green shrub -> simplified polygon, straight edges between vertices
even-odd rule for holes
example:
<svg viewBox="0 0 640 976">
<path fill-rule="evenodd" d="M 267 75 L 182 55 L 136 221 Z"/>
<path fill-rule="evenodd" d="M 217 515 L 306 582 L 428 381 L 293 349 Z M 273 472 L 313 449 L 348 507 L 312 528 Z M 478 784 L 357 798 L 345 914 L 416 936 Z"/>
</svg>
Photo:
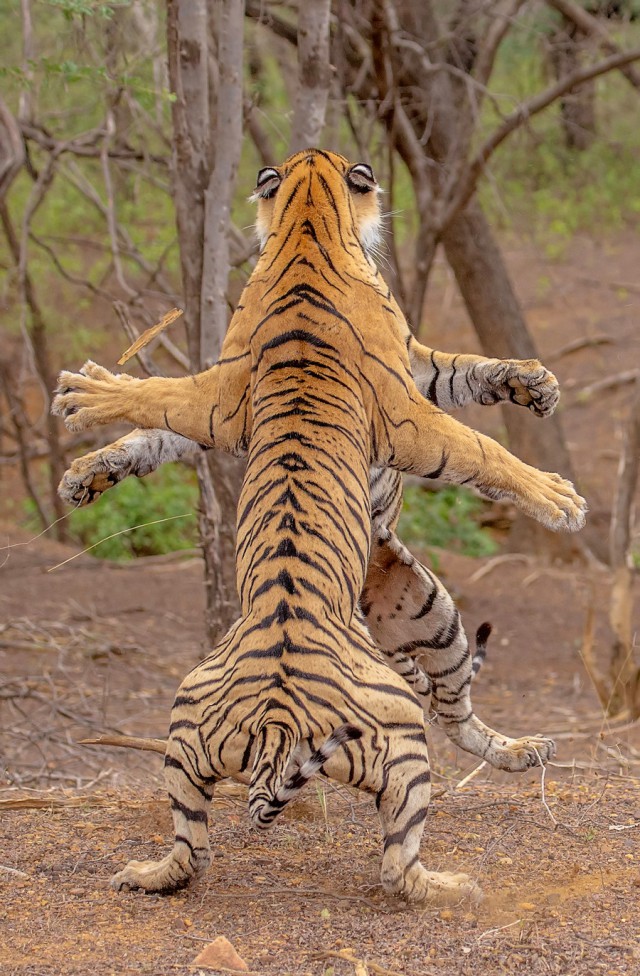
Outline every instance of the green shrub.
<svg viewBox="0 0 640 976">
<path fill-rule="evenodd" d="M 435 491 L 426 490 L 420 486 L 408 485 L 405 489 L 404 504 L 397 532 L 405 543 L 429 548 L 433 546 L 458 552 L 462 554 L 477 557 L 495 554 L 498 547 L 488 530 L 479 524 L 478 517 L 487 504 L 464 488 L 450 487 Z"/>
<path fill-rule="evenodd" d="M 77 510 L 70 516 L 69 527 L 85 547 L 100 543 L 91 552 L 95 557 L 114 560 L 126 560 L 139 556 L 154 555 L 192 547 L 197 544 L 197 528 L 196 509 L 198 496 L 197 481 L 194 473 L 181 465 L 167 465 L 145 479 L 129 478 L 91 506 Z M 107 538 L 133 526 L 141 526 L 111 538 Z"/>
<path fill-rule="evenodd" d="M 145 479 L 129 478 L 90 506 L 71 512 L 67 522 L 70 533 L 81 547 L 90 548 L 93 557 L 124 562 L 139 556 L 157 555 L 178 550 L 192 548 L 198 544 L 197 516 L 198 491 L 196 473 L 181 465 L 167 464 Z M 35 514 L 32 502 L 26 501 L 27 527 L 35 532 L 41 532 L 41 525 Z"/>
</svg>

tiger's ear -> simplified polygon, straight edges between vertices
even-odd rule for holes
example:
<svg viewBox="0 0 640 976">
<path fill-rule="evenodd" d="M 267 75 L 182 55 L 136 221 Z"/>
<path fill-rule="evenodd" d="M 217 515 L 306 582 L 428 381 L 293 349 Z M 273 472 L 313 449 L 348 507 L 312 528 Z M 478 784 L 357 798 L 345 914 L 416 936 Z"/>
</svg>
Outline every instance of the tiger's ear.
<svg viewBox="0 0 640 976">
<path fill-rule="evenodd" d="M 265 167 L 259 171 L 256 183 L 256 187 L 249 200 L 255 201 L 259 199 L 270 199 L 276 192 L 281 182 L 281 177 L 279 172 L 273 167 Z"/>
<path fill-rule="evenodd" d="M 365 194 L 379 189 L 378 185 L 371 166 L 365 163 L 357 163 L 349 169 L 346 178 L 350 189 L 357 193 Z"/>
</svg>

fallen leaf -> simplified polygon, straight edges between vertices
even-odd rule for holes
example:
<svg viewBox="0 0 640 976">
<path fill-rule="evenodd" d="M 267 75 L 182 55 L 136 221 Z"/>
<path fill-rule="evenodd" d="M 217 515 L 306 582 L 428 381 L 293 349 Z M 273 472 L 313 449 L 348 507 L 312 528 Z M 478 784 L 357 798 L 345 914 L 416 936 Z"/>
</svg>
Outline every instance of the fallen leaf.
<svg viewBox="0 0 640 976">
<path fill-rule="evenodd" d="M 192 963 L 194 965 L 205 965 L 214 968 L 224 968 L 233 970 L 246 972 L 249 968 L 247 964 L 239 955 L 233 946 L 225 936 L 220 936 L 207 945 L 195 958 Z"/>
</svg>

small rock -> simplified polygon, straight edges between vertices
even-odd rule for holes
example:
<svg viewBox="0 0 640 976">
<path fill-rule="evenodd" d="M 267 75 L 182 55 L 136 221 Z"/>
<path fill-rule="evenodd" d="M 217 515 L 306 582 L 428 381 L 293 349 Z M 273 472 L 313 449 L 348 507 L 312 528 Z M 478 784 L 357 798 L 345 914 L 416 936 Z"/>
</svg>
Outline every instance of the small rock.
<svg viewBox="0 0 640 976">
<path fill-rule="evenodd" d="M 239 971 L 248 971 L 248 967 L 246 963 L 238 954 L 233 946 L 226 937 L 220 936 L 210 943 L 197 955 L 193 961 L 192 965 L 205 965 L 215 968 L 224 968 Z"/>
</svg>

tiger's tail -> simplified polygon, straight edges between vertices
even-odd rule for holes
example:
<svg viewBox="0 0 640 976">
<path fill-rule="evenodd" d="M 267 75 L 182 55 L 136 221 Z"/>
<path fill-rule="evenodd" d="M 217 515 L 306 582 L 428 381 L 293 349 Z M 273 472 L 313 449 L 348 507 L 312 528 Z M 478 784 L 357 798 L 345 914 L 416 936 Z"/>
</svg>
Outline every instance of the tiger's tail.
<svg viewBox="0 0 640 976">
<path fill-rule="evenodd" d="M 312 776 L 321 770 L 324 764 L 342 744 L 361 737 L 362 733 L 358 728 L 347 724 L 338 727 L 298 770 L 283 783 L 284 775 L 297 743 L 295 740 L 290 748 L 283 748 L 283 726 L 268 724 L 263 729 L 263 736 L 255 758 L 249 794 L 249 813 L 255 826 L 264 829 L 270 826 L 292 799 L 296 797 Z M 266 765 L 270 766 L 271 776 L 265 780 L 264 773 Z"/>
<path fill-rule="evenodd" d="M 476 650 L 472 657 L 472 672 L 474 678 L 481 668 L 485 660 L 487 652 L 487 642 L 492 630 L 492 625 L 487 622 L 481 624 L 476 633 Z"/>
</svg>

